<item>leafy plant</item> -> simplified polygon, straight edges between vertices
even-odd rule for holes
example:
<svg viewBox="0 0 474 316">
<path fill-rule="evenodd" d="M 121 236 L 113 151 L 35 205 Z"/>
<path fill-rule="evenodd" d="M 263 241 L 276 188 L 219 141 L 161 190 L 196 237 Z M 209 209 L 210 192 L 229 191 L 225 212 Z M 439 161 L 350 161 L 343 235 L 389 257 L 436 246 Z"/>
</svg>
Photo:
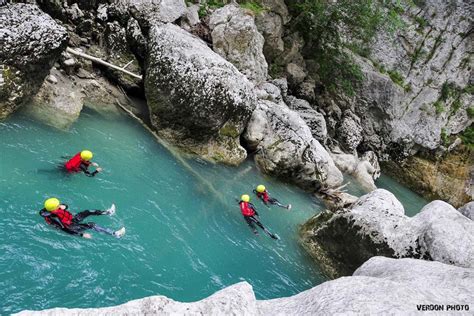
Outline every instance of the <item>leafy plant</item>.
<svg viewBox="0 0 474 316">
<path fill-rule="evenodd" d="M 460 137 L 466 146 L 472 150 L 474 150 L 474 128 L 472 124 L 470 126 L 463 131 L 460 135 Z"/>
<path fill-rule="evenodd" d="M 323 84 L 330 90 L 341 88 L 347 93 L 352 93 L 354 87 L 362 78 L 361 70 L 353 61 L 348 49 L 364 56 L 368 56 L 368 48 L 376 33 L 383 29 L 393 32 L 403 25 L 400 18 L 400 14 L 403 10 L 403 1 L 365 0 L 340 0 L 336 1 L 318 0 L 288 0 L 287 2 L 294 16 L 292 29 L 299 32 L 304 37 L 306 45 L 305 54 L 307 58 L 317 60 L 319 64 L 318 74 Z"/>
<path fill-rule="evenodd" d="M 260 3 L 253 1 L 246 1 L 248 2 L 241 3 L 240 6 L 251 11 L 255 14 L 257 15 L 265 11 L 266 10 Z"/>
<path fill-rule="evenodd" d="M 469 118 L 474 118 L 474 107 L 470 107 L 466 109 L 467 114 Z"/>
<path fill-rule="evenodd" d="M 440 114 L 445 111 L 445 107 L 443 102 L 441 100 L 437 100 L 433 105 L 435 107 L 436 113 L 437 114 L 439 115 Z"/>
</svg>

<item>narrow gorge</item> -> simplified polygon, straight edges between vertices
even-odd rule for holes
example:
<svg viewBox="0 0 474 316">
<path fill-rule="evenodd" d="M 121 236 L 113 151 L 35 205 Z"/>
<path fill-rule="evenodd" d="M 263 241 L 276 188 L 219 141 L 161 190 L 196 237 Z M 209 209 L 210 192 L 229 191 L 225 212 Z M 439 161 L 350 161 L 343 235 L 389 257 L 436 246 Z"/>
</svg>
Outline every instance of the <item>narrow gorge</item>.
<svg viewBox="0 0 474 316">
<path fill-rule="evenodd" d="M 456 314 L 469 314 L 474 308 L 474 127 L 473 22 L 474 2 L 459 0 L 394 1 L 247 0 L 119 0 L 71 1 L 42 0 L 0 1 L 0 177 L 2 202 L 0 280 L 5 301 L 0 307 L 1 312 L 24 315 L 235 314 L 241 315 L 388 314 L 411 314 L 417 312 L 417 305 L 457 306 Z M 75 209 L 118 205 L 112 224 L 128 227 L 124 239 L 111 242 L 101 237 L 90 241 L 53 231 L 38 219 L 40 204 L 49 195 L 63 195 Z M 89 147 L 105 169 L 97 178 L 60 176 L 54 170 L 63 157 Z M 238 204 L 240 195 L 249 193 L 263 223 L 281 239 L 275 242 L 263 233 L 254 237 L 241 217 Z M 252 191 L 260 183 L 292 210 L 264 205 Z M 64 293 L 52 300 L 47 298 L 64 288 Z"/>
</svg>

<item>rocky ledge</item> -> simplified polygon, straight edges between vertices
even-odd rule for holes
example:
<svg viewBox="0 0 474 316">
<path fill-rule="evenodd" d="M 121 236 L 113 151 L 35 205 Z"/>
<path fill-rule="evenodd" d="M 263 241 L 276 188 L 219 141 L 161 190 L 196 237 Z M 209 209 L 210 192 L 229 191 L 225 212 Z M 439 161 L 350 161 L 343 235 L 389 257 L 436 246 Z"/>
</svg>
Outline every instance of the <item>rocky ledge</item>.
<svg viewBox="0 0 474 316">
<path fill-rule="evenodd" d="M 24 311 L 15 315 L 72 315 L 76 316 L 91 315 L 169 315 L 173 314 L 186 315 L 321 315 L 348 314 L 411 314 L 417 312 L 421 305 L 436 304 L 447 309 L 449 305 L 456 304 L 464 309 L 455 315 L 469 314 L 465 308 L 474 301 L 474 270 L 440 263 L 413 259 L 393 259 L 382 257 L 374 257 L 367 261 L 350 277 L 346 277 L 324 283 L 311 289 L 290 297 L 267 300 L 257 300 L 250 284 L 243 282 L 230 286 L 200 301 L 189 303 L 178 302 L 163 296 L 153 296 L 128 302 L 124 304 L 112 307 L 80 309 L 57 308 L 41 311 Z"/>
<path fill-rule="evenodd" d="M 365 261 L 374 256 L 380 255 L 397 258 L 411 257 L 437 261 L 464 267 L 474 268 L 474 222 L 459 212 L 450 205 L 441 201 L 434 201 L 428 204 L 415 216 L 410 218 L 404 215 L 404 208 L 392 193 L 382 189 L 378 189 L 368 194 L 363 196 L 349 208 L 343 208 L 334 212 L 326 211 L 317 215 L 304 224 L 300 231 L 303 245 L 321 266 L 325 273 L 332 277 L 344 275 L 349 275 Z"/>
<path fill-rule="evenodd" d="M 0 7 L 0 119 L 4 118 L 14 111 L 38 91 L 52 66 L 66 46 L 68 38 L 65 28 L 59 25 L 48 15 L 44 13 L 35 5 L 23 4 L 11 4 Z"/>
</svg>

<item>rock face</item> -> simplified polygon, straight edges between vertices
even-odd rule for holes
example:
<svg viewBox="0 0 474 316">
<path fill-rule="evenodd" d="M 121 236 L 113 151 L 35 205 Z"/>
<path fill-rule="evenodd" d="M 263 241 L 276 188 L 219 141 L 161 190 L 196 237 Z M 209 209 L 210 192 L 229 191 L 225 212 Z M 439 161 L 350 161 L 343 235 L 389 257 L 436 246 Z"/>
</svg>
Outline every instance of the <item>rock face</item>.
<svg viewBox="0 0 474 316">
<path fill-rule="evenodd" d="M 473 35 L 471 31 L 473 23 L 472 6 L 469 2 L 458 1 L 454 3 L 435 0 L 422 1 L 421 7 L 413 6 L 408 8 L 403 16 L 406 26 L 396 36 L 386 33 L 379 33 L 368 60 L 358 57 L 354 58 L 360 66 L 364 77 L 354 96 L 348 99 L 338 98 L 338 106 L 344 111 L 349 110 L 360 119 L 361 134 L 365 148 L 373 150 L 379 155 L 384 153 L 396 158 L 410 156 L 420 150 L 434 150 L 446 145 L 443 140 L 446 136 L 459 133 L 473 123 L 473 117 L 468 115 L 468 110 L 474 102 L 472 91 L 472 60 L 469 55 L 473 48 Z"/>
<path fill-rule="evenodd" d="M 230 4 L 215 11 L 211 16 L 209 22 L 209 26 L 212 31 L 213 50 L 236 66 L 249 79 L 257 83 L 265 81 L 267 76 L 267 63 L 263 54 L 264 37 L 258 31 L 254 21 L 254 17 L 250 15 L 243 9 L 236 5 Z"/>
<path fill-rule="evenodd" d="M 378 189 L 361 197 L 351 208 L 338 210 L 334 213 L 324 212 L 312 218 L 303 225 L 300 232 L 304 246 L 330 276 L 349 275 L 364 262 L 373 256 L 381 255 L 397 258 L 409 257 L 433 260 L 464 267 L 474 268 L 474 222 L 462 215 L 450 205 L 441 201 L 434 201 L 425 206 L 420 213 L 411 218 L 405 216 L 403 206 L 389 191 Z"/>
<path fill-rule="evenodd" d="M 289 22 L 290 18 L 287 8 L 283 0 L 261 0 L 259 1 L 265 9 L 264 11 L 257 15 L 255 19 L 258 30 L 261 32 L 265 39 L 264 48 L 264 54 L 268 62 L 273 62 L 273 60 L 279 57 L 284 51 L 284 42 L 282 38 L 284 30 L 283 28 L 285 24 Z"/>
<path fill-rule="evenodd" d="M 50 76 L 44 82 L 37 94 L 33 97 L 31 101 L 21 109 L 43 123 L 59 129 L 68 129 L 78 118 L 84 106 L 92 108 L 97 112 L 109 116 L 120 113 L 115 105 L 117 101 L 124 105 L 130 106 L 130 100 L 119 90 L 105 79 L 93 76 L 82 68 L 78 75 L 86 77 L 82 78 L 74 76 L 69 76 L 53 67 L 50 72 Z"/>
<path fill-rule="evenodd" d="M 471 305 L 474 298 L 474 270 L 433 262 L 411 259 L 392 259 L 381 257 L 374 257 L 369 260 L 356 271 L 352 277 L 347 277 L 327 282 L 293 296 L 268 300 L 257 300 L 251 286 L 246 281 L 228 287 L 200 301 L 189 303 L 177 302 L 163 296 L 153 296 L 128 302 L 119 306 L 101 308 L 79 309 L 56 308 L 42 311 L 24 311 L 15 315 L 69 315 L 73 316 L 92 315 L 144 315 L 167 314 L 194 315 L 198 314 L 211 315 L 309 315 L 360 314 L 413 314 L 418 311 L 417 304 L 448 304 Z M 455 314 L 462 315 L 470 312 L 465 310 Z"/>
<path fill-rule="evenodd" d="M 455 150 L 438 157 L 431 155 L 421 155 L 408 158 L 401 162 L 384 162 L 383 165 L 386 173 L 420 194 L 430 199 L 443 199 L 456 207 L 460 207 L 469 201 L 474 199 L 474 151 L 464 148 L 458 148 Z"/>
<path fill-rule="evenodd" d="M 310 104 L 306 100 L 298 99 L 292 96 L 289 96 L 284 99 L 287 103 L 289 108 L 297 112 L 300 116 L 306 123 L 311 130 L 313 137 L 323 144 L 325 144 L 328 136 L 327 131 L 326 122 L 323 115 L 312 108 Z"/>
<path fill-rule="evenodd" d="M 252 84 L 234 66 L 212 51 L 204 42 L 172 24 L 157 24 L 150 28 L 148 38 L 147 73 L 145 81 L 145 89 L 153 124 L 163 136 L 177 144 L 206 157 L 233 164 L 239 163 L 246 157 L 246 153 L 239 143 L 239 138 L 256 104 L 256 100 Z"/>
<path fill-rule="evenodd" d="M 369 151 L 363 154 L 361 159 L 354 155 L 342 153 L 341 152 L 333 153 L 331 155 L 338 169 L 355 177 L 356 179 L 367 192 L 372 191 L 376 189 L 375 180 L 379 177 L 381 172 L 377 157 L 374 152 Z"/>
<path fill-rule="evenodd" d="M 36 5 L 20 4 L 12 4 L 0 7 L 0 118 L 4 118 L 21 105 L 37 92 L 52 66 L 66 46 L 68 37 L 65 29 L 57 24 L 52 18 L 45 14 Z"/>
<path fill-rule="evenodd" d="M 470 202 L 468 203 L 462 207 L 458 209 L 459 212 L 468 218 L 472 220 L 474 220 L 474 202 Z"/>
<path fill-rule="evenodd" d="M 257 151 L 255 155 L 255 160 L 260 169 L 269 174 L 292 181 L 309 190 L 318 190 L 321 186 L 334 187 L 342 183 L 342 174 L 336 167 L 332 159 L 322 145 L 313 137 L 310 129 L 296 112 L 290 110 L 283 102 L 277 103 L 266 100 L 260 100 L 256 109 L 253 113 L 246 130 L 244 137 L 250 148 Z"/>
</svg>

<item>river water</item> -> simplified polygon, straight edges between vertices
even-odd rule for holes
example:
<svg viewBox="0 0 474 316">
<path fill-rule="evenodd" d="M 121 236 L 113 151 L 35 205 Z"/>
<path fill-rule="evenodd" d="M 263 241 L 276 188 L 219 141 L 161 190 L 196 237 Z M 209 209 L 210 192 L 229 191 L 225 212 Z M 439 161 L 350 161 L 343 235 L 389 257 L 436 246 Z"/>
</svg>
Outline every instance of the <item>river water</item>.
<svg viewBox="0 0 474 316">
<path fill-rule="evenodd" d="M 319 269 L 297 243 L 297 226 L 323 208 L 322 203 L 294 186 L 288 185 L 260 174 L 253 163 L 248 161 L 236 168 L 213 164 L 197 159 L 178 159 L 159 143 L 141 126 L 124 115 L 103 117 L 86 109 L 69 131 L 61 131 L 41 124 L 22 114 L 16 114 L 0 124 L 0 310 L 5 314 L 27 309 L 40 309 L 56 307 L 98 307 L 115 305 L 134 299 L 152 295 L 165 295 L 176 300 L 191 301 L 200 299 L 226 286 L 245 280 L 252 285 L 259 300 L 292 295 L 325 281 Z M 45 199 L 52 196 L 59 197 L 74 213 L 86 209 L 103 209 L 115 203 L 118 211 L 113 217 L 101 216 L 90 218 L 96 223 L 115 229 L 125 226 L 128 232 L 121 240 L 94 232 L 91 240 L 70 236 L 47 225 L 38 214 Z M 105 170 L 94 179 L 81 174 L 65 175 L 56 168 L 65 156 L 70 156 L 83 149 L 89 149 L 95 153 L 94 159 Z M 254 236 L 244 221 L 235 199 L 248 192 L 260 213 L 262 222 L 282 239 L 276 241 L 263 234 Z M 415 214 L 426 201 L 384 176 L 378 184 L 391 190 L 407 205 L 407 213 Z M 271 193 L 282 201 L 293 205 L 291 212 L 278 208 L 267 209 L 250 193 L 257 184 L 265 184 Z M 359 194 L 359 188 L 353 183 L 349 188 L 350 192 Z"/>
</svg>

